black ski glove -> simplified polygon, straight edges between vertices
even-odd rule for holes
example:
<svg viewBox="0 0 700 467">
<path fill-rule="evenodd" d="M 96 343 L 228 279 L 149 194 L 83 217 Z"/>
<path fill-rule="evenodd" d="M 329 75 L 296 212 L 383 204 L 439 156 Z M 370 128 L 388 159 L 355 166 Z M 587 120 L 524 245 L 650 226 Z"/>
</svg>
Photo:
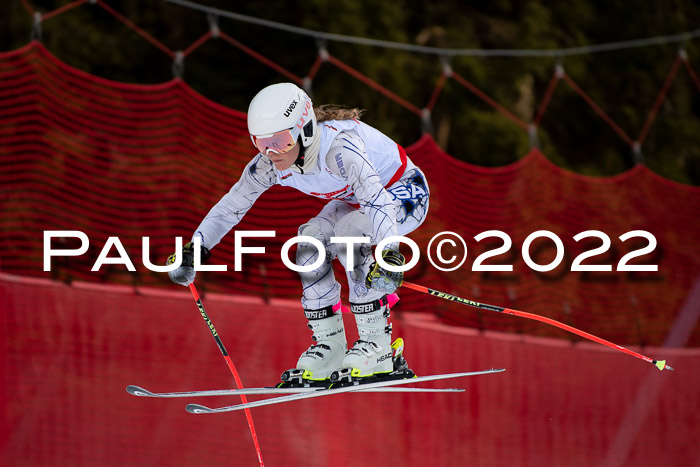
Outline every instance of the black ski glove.
<svg viewBox="0 0 700 467">
<path fill-rule="evenodd" d="M 403 283 L 404 272 L 392 272 L 384 269 L 375 261 L 371 266 L 366 278 L 366 287 L 388 294 L 394 293 L 399 286 Z M 382 259 L 388 264 L 392 266 L 403 266 L 405 263 L 405 258 L 400 252 L 392 250 L 384 250 L 382 253 Z"/>
<path fill-rule="evenodd" d="M 179 267 L 172 271 L 168 272 L 170 279 L 175 283 L 185 286 L 187 286 L 194 281 L 196 273 L 194 269 L 194 249 L 195 245 L 192 241 L 184 245 L 182 253 L 182 262 Z M 200 251 L 202 255 L 200 255 L 202 263 L 209 259 L 211 255 L 209 250 L 205 247 L 202 246 Z M 174 264 L 176 261 L 176 254 L 174 253 L 168 257 L 167 264 Z"/>
</svg>

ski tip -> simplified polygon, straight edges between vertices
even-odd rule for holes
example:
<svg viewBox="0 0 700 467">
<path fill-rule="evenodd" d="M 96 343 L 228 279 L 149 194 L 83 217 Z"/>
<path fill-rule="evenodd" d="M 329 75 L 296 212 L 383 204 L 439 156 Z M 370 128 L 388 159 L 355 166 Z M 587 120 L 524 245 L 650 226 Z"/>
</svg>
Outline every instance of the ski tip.
<svg viewBox="0 0 700 467">
<path fill-rule="evenodd" d="M 674 369 L 668 365 L 666 365 L 666 361 L 664 360 L 658 360 L 660 361 L 655 361 L 653 362 L 656 367 L 661 371 L 665 369 L 667 369 L 673 371 Z"/>
<path fill-rule="evenodd" d="M 207 413 L 211 413 L 215 411 L 214 410 L 208 407 L 197 404 L 188 404 L 185 409 L 187 412 L 195 414 Z"/>
<path fill-rule="evenodd" d="M 136 396 L 144 396 L 148 397 L 154 395 L 150 391 L 134 385 L 131 385 L 127 386 L 126 391 L 130 394 Z"/>
</svg>

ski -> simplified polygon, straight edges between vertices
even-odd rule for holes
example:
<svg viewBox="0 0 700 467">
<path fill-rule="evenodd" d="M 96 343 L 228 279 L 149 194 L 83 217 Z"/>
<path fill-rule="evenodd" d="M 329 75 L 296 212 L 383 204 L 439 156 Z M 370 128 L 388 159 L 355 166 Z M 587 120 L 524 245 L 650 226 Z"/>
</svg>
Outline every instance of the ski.
<svg viewBox="0 0 700 467">
<path fill-rule="evenodd" d="M 187 412 L 196 414 L 207 413 L 218 413 L 227 412 L 305 399 L 349 392 L 360 391 L 364 391 L 398 385 L 408 384 L 454 378 L 489 374 L 502 372 L 506 369 L 490 369 L 482 371 L 445 374 L 432 375 L 412 378 L 383 381 L 363 384 L 356 384 L 335 388 L 312 388 L 312 391 L 275 397 L 231 406 L 215 408 L 211 408 L 197 404 L 188 404 L 186 407 Z"/>
<path fill-rule="evenodd" d="M 322 387 L 263 387 L 236 389 L 209 390 L 177 392 L 155 393 L 134 385 L 128 385 L 126 391 L 131 395 L 143 397 L 166 398 L 200 397 L 207 396 L 226 396 L 249 395 L 286 394 L 291 394 L 311 392 L 326 388 Z M 463 392 L 465 389 L 453 388 L 436 389 L 430 388 L 404 388 L 380 387 L 378 388 L 361 388 L 369 392 Z"/>
</svg>

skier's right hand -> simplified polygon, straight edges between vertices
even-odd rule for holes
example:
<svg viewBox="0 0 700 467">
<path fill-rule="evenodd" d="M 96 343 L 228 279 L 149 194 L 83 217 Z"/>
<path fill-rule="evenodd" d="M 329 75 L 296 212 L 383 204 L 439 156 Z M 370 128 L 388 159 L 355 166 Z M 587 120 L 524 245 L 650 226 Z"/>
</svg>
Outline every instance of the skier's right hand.
<svg viewBox="0 0 700 467">
<path fill-rule="evenodd" d="M 182 261 L 180 266 L 174 270 L 168 272 L 170 279 L 175 283 L 185 286 L 187 286 L 194 281 L 196 273 L 194 267 L 194 243 L 190 242 L 183 246 L 182 257 Z M 202 246 L 201 249 L 201 258 L 202 262 L 206 261 L 211 256 L 210 252 L 207 248 Z M 174 253 L 168 257 L 167 264 L 174 264 L 176 261 L 176 254 Z"/>
</svg>

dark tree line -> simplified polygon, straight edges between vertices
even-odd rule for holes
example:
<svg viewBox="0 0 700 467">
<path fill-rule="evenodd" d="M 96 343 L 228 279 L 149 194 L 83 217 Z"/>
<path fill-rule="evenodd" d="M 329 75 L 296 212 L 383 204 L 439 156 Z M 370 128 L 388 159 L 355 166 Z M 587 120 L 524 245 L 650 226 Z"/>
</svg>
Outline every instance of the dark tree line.
<svg viewBox="0 0 700 467">
<path fill-rule="evenodd" d="M 374 1 L 340 2 L 309 0 L 303 2 L 201 0 L 202 4 L 313 30 L 438 47 L 498 49 L 503 48 L 534 49 L 563 48 L 680 33 L 700 26 L 700 4 L 691 0 L 661 1 L 641 3 L 572 0 L 568 2 L 512 1 L 501 0 L 462 2 L 447 0 L 378 2 Z M 694 68 L 700 73 L 700 38 L 681 44 L 658 45 L 635 49 L 567 57 L 560 61 L 550 58 L 451 58 L 451 67 L 526 122 L 532 120 L 557 63 L 634 139 L 639 133 L 681 45 Z M 103 77 L 125 82 L 156 83 L 172 79 L 172 60 L 98 6 L 87 3 L 46 21 L 42 26 L 42 40 L 55 55 L 72 66 Z M 537 135 L 544 154 L 557 164 L 579 173 L 610 176 L 628 169 L 636 163 L 632 151 L 566 83 L 559 84 Z M 438 142 L 452 156 L 478 165 L 500 166 L 524 157 L 530 146 L 529 135 L 454 81 L 448 82 L 433 111 L 431 131 Z M 660 175 L 685 183 L 700 184 L 700 91 L 682 66 L 642 149 L 645 163 Z M 263 86 L 285 78 L 222 40 L 210 40 L 186 59 L 183 79 L 200 93 L 218 102 L 246 112 L 249 100 Z M 442 62 L 437 56 L 329 41 L 327 51 L 420 108 L 426 104 L 441 72 Z M 417 140 L 423 130 L 420 118 L 333 66 L 324 63 L 312 86 L 315 103 L 338 103 L 367 109 L 364 119 L 406 146 Z M 185 49 L 209 29 L 205 14 L 158 0 L 104 0 L 111 6 L 173 50 Z M 223 18 L 218 21 L 222 31 L 301 77 L 307 74 L 317 55 L 317 44 L 311 38 Z M 0 1 L 0 51 L 13 50 L 29 42 L 33 21 L 19 0 Z M 69 0 L 27 0 L 33 8 L 44 13 L 67 4 Z"/>
</svg>

